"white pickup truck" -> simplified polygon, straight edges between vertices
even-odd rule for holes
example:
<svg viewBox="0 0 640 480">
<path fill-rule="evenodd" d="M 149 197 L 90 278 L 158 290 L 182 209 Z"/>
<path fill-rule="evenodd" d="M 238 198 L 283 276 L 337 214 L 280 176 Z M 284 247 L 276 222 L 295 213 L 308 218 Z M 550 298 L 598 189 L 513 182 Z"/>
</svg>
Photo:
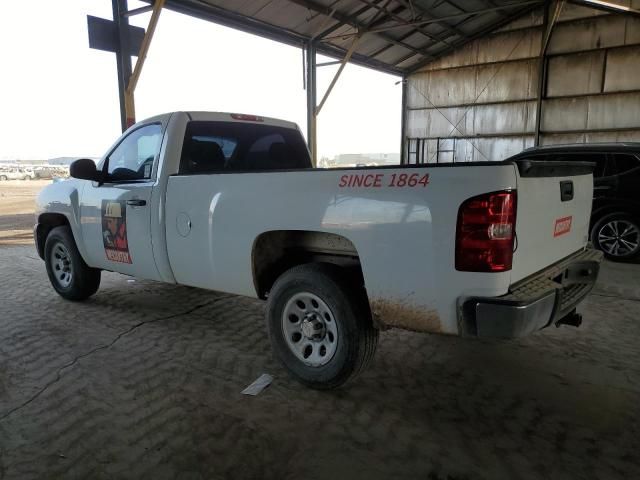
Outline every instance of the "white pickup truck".
<svg viewBox="0 0 640 480">
<path fill-rule="evenodd" d="M 274 351 L 294 377 L 313 388 L 335 388 L 359 372 L 374 354 L 379 330 L 394 327 L 423 332 L 484 337 L 520 337 L 553 324 L 579 325 L 581 317 L 574 308 L 594 286 L 602 256 L 587 245 L 592 187 L 592 164 L 530 161 L 396 166 L 314 170 L 302 135 L 294 123 L 251 115 L 178 111 L 144 120 L 128 129 L 96 166 L 92 160 L 77 160 L 69 169 L 73 179 L 48 186 L 39 194 L 35 242 L 54 289 L 67 300 L 83 300 L 98 291 L 101 270 L 247 296 L 267 299 L 266 325 Z"/>
</svg>

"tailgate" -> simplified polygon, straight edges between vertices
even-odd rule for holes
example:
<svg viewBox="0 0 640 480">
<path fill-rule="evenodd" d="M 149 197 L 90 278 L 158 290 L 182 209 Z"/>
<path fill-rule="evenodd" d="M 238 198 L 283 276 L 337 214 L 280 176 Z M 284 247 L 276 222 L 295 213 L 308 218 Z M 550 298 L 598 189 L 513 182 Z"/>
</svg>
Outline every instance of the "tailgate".
<svg viewBox="0 0 640 480">
<path fill-rule="evenodd" d="M 588 234 L 593 192 L 593 164 L 585 162 L 565 162 L 518 160 L 516 162 L 518 172 L 517 183 L 516 245 L 512 266 L 511 283 L 514 283 L 551 265 L 585 247 L 588 241 Z"/>
</svg>

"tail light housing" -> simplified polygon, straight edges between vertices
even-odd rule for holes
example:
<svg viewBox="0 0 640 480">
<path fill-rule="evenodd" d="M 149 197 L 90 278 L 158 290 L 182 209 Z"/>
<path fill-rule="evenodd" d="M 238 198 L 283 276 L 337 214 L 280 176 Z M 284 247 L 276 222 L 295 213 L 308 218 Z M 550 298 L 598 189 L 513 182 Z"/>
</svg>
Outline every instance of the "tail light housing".
<svg viewBox="0 0 640 480">
<path fill-rule="evenodd" d="M 468 199 L 460 206 L 458 214 L 456 235 L 455 266 L 457 271 L 480 272 L 501 272 L 511 270 L 515 235 L 516 205 L 516 191 L 501 191 L 481 195 Z"/>
</svg>

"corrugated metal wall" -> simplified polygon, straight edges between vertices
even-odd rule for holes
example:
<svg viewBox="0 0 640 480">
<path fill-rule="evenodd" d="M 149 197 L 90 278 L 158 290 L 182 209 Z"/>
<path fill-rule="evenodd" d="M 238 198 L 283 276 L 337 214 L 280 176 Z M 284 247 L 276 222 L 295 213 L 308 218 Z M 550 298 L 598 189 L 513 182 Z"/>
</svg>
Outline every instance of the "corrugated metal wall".
<svg viewBox="0 0 640 480">
<path fill-rule="evenodd" d="M 535 144 L 536 118 L 544 12 L 540 9 L 491 34 L 470 43 L 455 53 L 437 60 L 407 79 L 405 122 L 405 160 L 410 163 L 423 162 L 501 160 Z M 550 38 L 545 59 L 545 81 L 542 97 L 540 135 L 540 144 L 612 141 L 640 141 L 640 17 L 611 13 L 567 3 L 563 6 Z M 640 0 L 632 0 L 631 6 L 640 10 Z"/>
</svg>

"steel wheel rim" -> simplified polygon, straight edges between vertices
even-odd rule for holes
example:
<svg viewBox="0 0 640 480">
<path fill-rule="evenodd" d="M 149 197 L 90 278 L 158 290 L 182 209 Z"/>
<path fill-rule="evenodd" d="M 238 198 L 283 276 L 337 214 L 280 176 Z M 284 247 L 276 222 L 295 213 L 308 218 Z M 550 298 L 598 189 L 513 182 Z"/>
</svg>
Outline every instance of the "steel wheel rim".
<svg viewBox="0 0 640 480">
<path fill-rule="evenodd" d="M 286 343 L 292 353 L 307 366 L 318 367 L 325 365 L 332 359 L 336 352 L 339 339 L 339 329 L 333 312 L 321 298 L 309 292 L 299 292 L 292 296 L 287 302 L 283 310 L 282 319 L 282 332 Z"/>
<path fill-rule="evenodd" d="M 73 277 L 71 257 L 67 248 L 62 242 L 56 242 L 51 250 L 50 265 L 54 276 L 57 282 L 61 287 L 66 288 L 71 284 Z"/>
<path fill-rule="evenodd" d="M 598 233 L 598 241 L 602 249 L 607 253 L 613 256 L 627 256 L 636 252 L 640 245 L 640 231 L 636 225 L 625 220 L 614 220 L 607 223 L 601 227 Z"/>
</svg>

